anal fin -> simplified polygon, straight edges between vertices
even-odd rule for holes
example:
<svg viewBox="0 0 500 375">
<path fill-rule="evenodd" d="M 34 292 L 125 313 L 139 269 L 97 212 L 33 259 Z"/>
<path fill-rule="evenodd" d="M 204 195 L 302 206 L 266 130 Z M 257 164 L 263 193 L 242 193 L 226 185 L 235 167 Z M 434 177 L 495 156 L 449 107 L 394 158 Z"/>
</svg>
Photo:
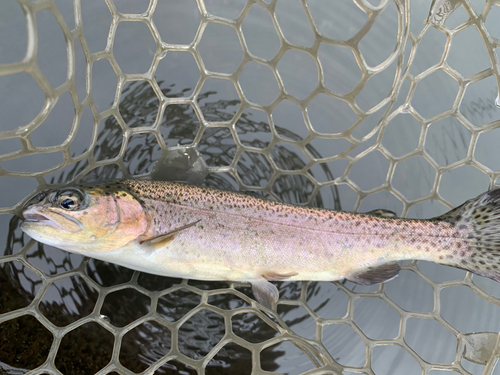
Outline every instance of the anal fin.
<svg viewBox="0 0 500 375">
<path fill-rule="evenodd" d="M 268 281 L 263 278 L 258 279 L 250 281 L 252 285 L 252 291 L 257 302 L 270 309 L 273 309 L 273 307 L 279 298 L 279 292 L 277 288 L 272 284 Z"/>
<path fill-rule="evenodd" d="M 397 262 L 392 262 L 373 267 L 369 267 L 355 270 L 349 273 L 345 278 L 350 281 L 357 284 L 364 285 L 370 285 L 377 284 L 388 281 L 398 276 L 399 272 L 401 268 Z"/>
</svg>

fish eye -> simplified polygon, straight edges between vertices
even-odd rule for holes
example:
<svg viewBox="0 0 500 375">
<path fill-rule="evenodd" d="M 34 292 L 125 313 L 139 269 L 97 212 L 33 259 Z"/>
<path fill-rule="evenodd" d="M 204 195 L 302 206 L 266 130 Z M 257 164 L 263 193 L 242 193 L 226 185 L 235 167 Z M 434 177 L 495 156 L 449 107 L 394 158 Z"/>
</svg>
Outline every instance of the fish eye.
<svg viewBox="0 0 500 375">
<path fill-rule="evenodd" d="M 80 207 L 82 200 L 83 202 L 83 197 L 76 191 L 64 191 L 59 194 L 57 198 L 57 205 L 62 208 L 66 210 L 76 210 Z"/>
<path fill-rule="evenodd" d="M 60 206 L 65 209 L 69 210 L 74 209 L 77 207 L 77 203 L 74 199 L 70 198 L 66 198 L 60 202 Z"/>
</svg>

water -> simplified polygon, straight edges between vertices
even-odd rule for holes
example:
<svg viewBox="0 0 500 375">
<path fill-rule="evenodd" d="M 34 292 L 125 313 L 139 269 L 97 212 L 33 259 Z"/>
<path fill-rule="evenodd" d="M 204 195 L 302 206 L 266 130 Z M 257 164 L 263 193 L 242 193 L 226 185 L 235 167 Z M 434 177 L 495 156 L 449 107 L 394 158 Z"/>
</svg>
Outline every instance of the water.
<svg viewBox="0 0 500 375">
<path fill-rule="evenodd" d="M 275 319 L 247 311 L 252 296 L 248 285 L 188 281 L 137 273 L 109 263 L 84 259 L 44 245 L 36 245 L 25 257 L 41 273 L 35 274 L 18 262 L 0 267 L 0 315 L 26 307 L 36 298 L 42 284 L 41 275 L 57 276 L 80 268 L 85 277 L 75 276 L 54 282 L 41 301 L 41 313 L 55 326 L 64 327 L 88 316 L 96 316 L 103 324 L 87 323 L 69 336 L 55 366 L 75 374 L 80 358 L 72 353 L 84 347 L 88 354 L 77 351 L 89 366 L 81 369 L 91 374 L 108 364 L 114 340 L 109 331 L 121 329 L 137 319 L 146 319 L 124 335 L 120 362 L 127 368 L 138 373 L 170 352 L 172 331 L 147 319 L 152 303 L 167 326 L 179 332 L 179 352 L 187 361 L 204 357 L 225 334 L 224 317 L 209 308 L 231 311 L 231 328 L 238 337 L 252 343 L 273 342 L 260 355 L 262 369 L 295 375 L 321 364 L 321 351 L 304 343 L 301 349 L 289 341 L 271 341 L 284 336 Z M 149 133 L 134 134 L 128 142 L 123 164 L 106 164 L 89 172 L 82 180 L 108 179 L 149 174 L 159 180 L 175 180 L 231 190 L 239 189 L 233 173 L 211 173 L 211 166 L 231 165 L 239 142 L 254 149 L 241 155 L 236 171 L 247 192 L 292 203 L 303 203 L 335 209 L 390 209 L 401 215 L 407 209 L 395 195 L 385 190 L 361 200 L 349 185 L 326 186 L 312 199 L 313 184 L 304 175 L 283 175 L 264 193 L 274 173 L 269 160 L 284 170 L 301 170 L 310 160 L 304 150 L 316 158 L 324 158 L 345 151 L 354 156 L 364 153 L 378 136 L 378 121 L 385 106 L 366 117 L 343 144 L 331 137 L 344 131 L 359 118 L 345 102 L 327 97 L 317 107 L 321 97 L 309 109 L 310 125 L 296 102 L 282 101 L 273 113 L 273 130 L 265 113 L 253 108 L 246 108 L 232 133 L 229 128 L 207 129 L 199 140 L 200 116 L 190 104 L 169 104 L 159 127 L 164 144 Z M 380 288 L 328 283 L 277 283 L 281 298 L 292 302 L 280 307 L 277 316 L 294 332 L 313 340 L 320 331 L 324 347 L 335 360 L 345 366 L 362 366 L 366 347 L 362 335 L 398 335 L 399 313 L 406 309 L 428 313 L 434 309 L 434 292 L 425 278 L 440 282 L 464 279 L 464 271 L 421 262 L 415 270 L 412 265 L 384 287 L 391 304 L 377 297 Z M 9 352 L 0 358 L 7 373 L 23 373 L 42 364 L 52 341 L 50 333 L 32 317 L 22 318 L 15 323 L 26 328 L 13 335 L 15 325 L 3 323 L 0 328 L 10 336 Z M 464 333 L 482 330 L 498 331 L 499 309 L 465 287 L 453 287 L 442 290 L 443 315 Z M 0 76 L 1 132 L 25 125 L 37 115 L 45 99 L 30 75 Z M 426 131 L 427 152 L 442 166 L 464 160 L 470 147 L 470 129 L 459 122 L 433 122 Z M 95 138 L 94 158 L 101 161 L 116 158 L 123 145 L 124 131 L 113 115 L 102 120 L 95 135 L 93 113 L 86 113 L 70 152 L 82 153 Z M 189 51 L 162 53 L 157 79 L 164 96 L 175 98 L 190 95 L 200 74 Z M 125 122 L 132 128 L 153 126 L 161 105 L 148 81 L 127 82 L 118 107 Z M 209 79 L 197 99 L 204 117 L 211 122 L 228 122 L 237 112 L 241 103 L 233 85 L 228 81 Z M 471 83 L 462 104 L 463 115 L 476 126 L 489 126 L 499 119 L 500 105 L 496 83 L 491 79 L 485 83 Z M 156 15 L 175 19 L 155 21 L 167 43 L 191 43 L 201 18 L 194 4 L 176 4 L 167 9 L 158 4 Z M 300 99 L 307 97 L 316 86 L 317 67 L 305 52 L 290 51 L 278 67 L 286 89 Z M 411 104 L 430 117 L 450 107 L 458 94 L 451 77 L 444 73 L 424 79 Z M 410 345 L 422 357 L 436 353 L 432 360 L 453 356 L 457 342 L 445 328 L 418 320 L 409 339 Z M 422 156 L 403 162 L 395 169 L 399 188 L 408 197 L 421 198 L 430 192 L 436 177 L 435 168 Z M 473 166 L 453 169 L 442 177 L 448 186 L 443 196 L 454 205 L 488 188 L 489 178 Z M 330 64 L 323 60 L 329 89 L 347 94 L 360 80 L 360 71 L 349 49 L 336 47 Z M 242 26 L 251 52 L 270 60 L 279 49 L 279 40 L 269 17 L 248 17 Z M 278 94 L 278 86 L 268 68 L 252 62 L 242 76 L 241 86 L 251 101 L 268 106 Z M 210 29 L 213 40 L 226 37 L 230 47 L 210 57 L 210 41 L 202 41 L 200 54 L 214 68 L 230 74 L 241 61 L 241 49 L 231 27 Z M 296 31 L 311 30 L 303 8 L 298 2 L 288 8 L 279 1 L 276 14 L 288 40 L 306 48 L 314 43 L 314 35 Z M 146 42 L 138 53 L 127 43 L 117 43 L 114 52 L 131 72 L 143 71 L 150 66 L 155 46 L 145 26 L 134 31 L 136 37 Z M 251 369 L 250 351 L 230 342 L 208 364 L 206 373 L 245 373 Z M 110 23 L 110 13 L 101 1 L 85 1 L 83 15 L 99 15 L 85 31 L 92 53 L 104 48 Z M 384 155 L 364 157 L 352 172 L 356 184 L 370 188 L 383 185 L 390 166 Z M 105 58 L 94 65 L 94 97 L 101 112 L 111 107 L 118 79 Z M 374 350 L 374 368 L 378 373 L 401 373 L 408 368 L 420 368 L 414 359 L 391 348 Z M 29 239 L 20 232 L 18 217 L 0 214 L 0 239 L 5 246 L 2 255 L 17 254 Z M 13 191 L 0 197 L 0 207 L 11 207 L 37 187 L 34 177 L 1 177 L 2 191 Z M 356 7 L 346 1 L 338 13 L 344 26 L 325 18 L 318 28 L 333 37 L 354 36 Z M 60 110 L 33 135 L 34 144 L 46 146 L 55 130 L 69 135 L 74 113 Z M 22 171 L 29 165 L 35 173 L 56 166 L 62 159 L 60 152 L 0 162 L 5 170 Z M 401 158 L 416 148 L 420 132 L 406 139 L 396 121 L 387 126 L 387 148 Z M 439 61 L 443 37 L 438 30 L 429 43 L 421 45 L 412 69 L 418 74 Z M 477 40 L 465 33 L 460 50 L 450 57 L 450 64 L 466 75 L 473 74 L 482 63 L 480 45 L 477 59 L 462 56 Z M 359 105 L 366 109 L 379 103 L 394 82 L 394 70 L 389 69 L 376 85 L 369 86 Z M 21 21 L 8 26 L 15 46 L 22 46 L 26 34 L 22 13 L 13 1 L 0 14 L 0 28 L 20 13 Z M 343 175 L 349 163 L 344 158 L 310 169 L 311 176 L 329 182 Z M 85 159 L 45 176 L 47 183 L 65 183 L 86 171 Z M 426 201 L 410 207 L 412 217 L 428 217 L 447 210 L 442 201 Z M 211 13 L 236 18 L 243 7 L 238 3 L 212 2 L 208 6 Z M 394 37 L 398 18 L 388 16 L 372 38 L 379 42 Z M 42 69 L 56 83 L 67 62 L 64 58 L 54 61 L 41 59 Z M 197 373 L 188 363 L 169 359 L 156 373 Z M 16 352 L 35 331 L 40 346 L 38 355 L 16 357 Z M 429 1 L 412 1 L 412 14 L 423 14 L 411 27 L 422 29 L 429 10 Z M 126 284 L 126 288 L 107 294 L 100 311 L 93 311 L 99 287 L 114 288 Z M 477 157 L 486 164 L 497 159 L 496 148 L 484 146 Z M 476 287 L 497 296 L 499 285 L 474 277 Z M 315 18 L 327 13 L 330 2 L 310 2 L 311 10 Z M 383 61 L 391 50 L 372 48 L 368 50 L 372 62 Z M 351 292 L 355 295 L 353 320 L 363 331 L 341 320 L 350 309 Z M 45 45 L 47 55 L 60 53 L 64 41 Z M 17 150 L 9 140 L 2 140 L 0 156 Z M 310 126 L 322 133 L 321 142 L 305 141 L 310 134 Z M 12 62 L 23 58 L 8 45 L 0 56 L 12 56 Z M 53 30 L 50 15 L 39 20 L 40 30 Z M 76 75 L 76 86 L 86 88 L 85 75 Z M 74 10 L 60 8 L 69 23 Z M 317 316 L 332 320 L 330 325 L 320 326 Z M 269 30 L 263 38 L 247 30 Z M 407 99 L 402 89 L 395 108 Z M 198 308 L 181 326 L 178 321 Z M 307 310 L 298 302 L 302 298 L 313 311 Z M 264 152 L 271 142 L 276 143 L 271 153 Z M 202 296 L 207 297 L 207 304 L 199 308 Z M 259 48 L 253 49 L 252 37 L 257 39 Z M 400 113 L 412 116 L 406 105 Z M 426 337 L 417 335 L 420 329 L 426 329 Z M 21 136 L 26 130 L 22 127 L 15 131 Z M 400 169 L 416 160 L 416 166 Z M 86 91 L 79 89 L 80 101 Z M 329 56 L 325 49 L 318 56 Z M 491 32 L 499 31 L 494 23 Z"/>
</svg>

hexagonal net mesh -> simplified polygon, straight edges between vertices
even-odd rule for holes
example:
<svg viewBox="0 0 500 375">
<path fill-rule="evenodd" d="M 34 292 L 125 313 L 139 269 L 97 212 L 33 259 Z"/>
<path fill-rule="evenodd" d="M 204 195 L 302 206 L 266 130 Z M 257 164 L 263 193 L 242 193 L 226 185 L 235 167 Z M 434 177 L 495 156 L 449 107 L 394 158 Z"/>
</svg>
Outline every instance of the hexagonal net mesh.
<svg viewBox="0 0 500 375">
<path fill-rule="evenodd" d="M 0 129 L 0 180 L 3 195 L 0 207 L 7 245 L 0 259 L 0 368 L 7 374 L 253 373 L 362 374 L 423 373 L 493 374 L 500 351 L 497 346 L 499 290 L 497 283 L 461 271 L 423 262 L 405 263 L 399 279 L 371 288 L 344 283 L 277 283 L 281 294 L 276 313 L 260 310 L 246 284 L 211 283 L 155 277 L 38 244 L 20 233 L 18 216 L 25 197 L 50 185 L 97 179 L 138 178 L 175 179 L 228 189 L 246 190 L 276 200 L 347 210 L 392 209 L 402 216 L 427 217 L 440 214 L 493 185 L 500 172 L 496 164 L 499 117 L 498 102 L 500 28 L 494 19 L 500 12 L 494 1 L 436 0 L 431 4 L 407 0 L 372 2 L 365 0 L 331 4 L 308 0 L 288 2 L 280 0 L 151 2 L 22 0 L 4 3 L 0 66 L 3 123 Z M 13 24 L 22 25 L 18 36 L 8 32 Z M 64 45 L 62 55 L 53 45 Z"/>
</svg>

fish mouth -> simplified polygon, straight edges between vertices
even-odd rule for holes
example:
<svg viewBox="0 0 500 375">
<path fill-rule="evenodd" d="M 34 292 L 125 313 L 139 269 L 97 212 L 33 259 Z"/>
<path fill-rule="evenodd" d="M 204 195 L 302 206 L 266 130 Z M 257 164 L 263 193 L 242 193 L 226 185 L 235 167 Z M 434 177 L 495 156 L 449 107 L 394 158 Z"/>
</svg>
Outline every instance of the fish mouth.
<svg viewBox="0 0 500 375">
<path fill-rule="evenodd" d="M 83 226 L 81 222 L 66 214 L 53 211 L 47 208 L 39 206 L 27 208 L 23 213 L 24 223 L 50 227 L 68 232 L 77 232 L 82 230 Z"/>
<path fill-rule="evenodd" d="M 23 216 L 25 222 L 32 222 L 49 221 L 50 219 L 49 220 L 46 216 L 35 213 L 24 213 Z"/>
</svg>

